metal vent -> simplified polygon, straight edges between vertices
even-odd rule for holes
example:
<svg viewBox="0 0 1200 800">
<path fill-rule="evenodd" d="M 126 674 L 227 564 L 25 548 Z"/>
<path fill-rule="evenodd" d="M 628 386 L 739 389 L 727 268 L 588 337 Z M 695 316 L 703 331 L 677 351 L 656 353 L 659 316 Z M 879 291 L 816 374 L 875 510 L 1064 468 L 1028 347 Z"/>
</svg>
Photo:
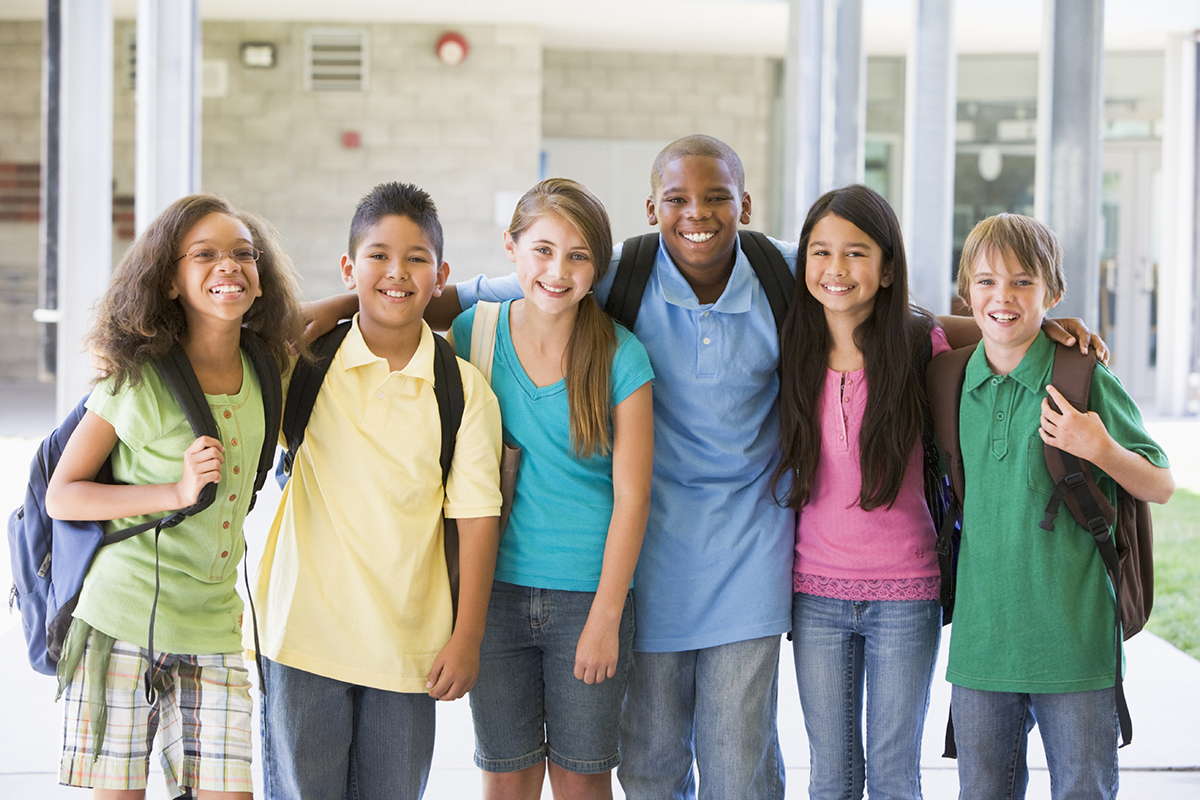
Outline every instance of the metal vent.
<svg viewBox="0 0 1200 800">
<path fill-rule="evenodd" d="M 362 29 L 311 29 L 305 32 L 304 89 L 310 92 L 362 92 L 368 88 L 368 43 L 367 32 Z"/>
</svg>

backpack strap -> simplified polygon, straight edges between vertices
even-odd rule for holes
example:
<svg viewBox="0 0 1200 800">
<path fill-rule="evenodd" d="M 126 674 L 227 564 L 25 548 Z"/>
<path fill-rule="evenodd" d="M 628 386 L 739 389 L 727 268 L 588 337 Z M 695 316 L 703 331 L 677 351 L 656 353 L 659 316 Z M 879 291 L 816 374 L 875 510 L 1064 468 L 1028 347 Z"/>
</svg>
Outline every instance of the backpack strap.
<svg viewBox="0 0 1200 800">
<path fill-rule="evenodd" d="M 738 234 L 741 249 L 747 256 L 754 271 L 765 291 L 775 320 L 777 331 L 781 330 L 787 310 L 795 289 L 795 277 L 789 269 L 781 253 L 763 233 L 742 229 Z"/>
<path fill-rule="evenodd" d="M 205 396 L 188 358 L 181 345 L 176 341 L 165 356 L 154 362 L 164 381 L 172 393 L 196 436 L 207 436 L 219 440 L 219 432 Z M 159 528 L 168 528 L 178 524 L 186 517 L 198 513 L 211 505 L 216 495 L 216 485 L 209 483 L 202 489 L 196 503 L 190 507 L 177 512 L 162 523 Z"/>
<path fill-rule="evenodd" d="M 277 472 L 282 486 L 290 475 L 296 454 L 304 439 L 306 428 L 323 381 L 333 358 L 352 325 L 350 321 L 341 322 L 331 331 L 315 340 L 311 348 L 314 356 L 313 361 L 298 360 L 293 371 L 282 415 L 282 428 L 286 449 L 280 460 Z"/>
<path fill-rule="evenodd" d="M 1097 485 L 1090 462 L 1044 442 L 1043 447 L 1046 466 L 1056 486 L 1039 527 L 1051 532 L 1061 504 L 1065 502 L 1074 519 L 1091 534 L 1112 583 L 1114 595 L 1114 624 L 1119 632 L 1121 625 L 1120 601 L 1121 587 L 1119 557 L 1111 527 L 1116 518 L 1116 510 Z M 1084 356 L 1075 348 L 1057 344 L 1051 382 L 1075 409 L 1086 414 L 1089 408 L 1088 401 L 1096 360 L 1094 349 Z M 1132 741 L 1132 723 L 1123 689 L 1121 669 L 1121 637 L 1116 637 L 1115 680 L 1114 686 L 1123 747 Z M 1061 412 L 1054 400 L 1049 399 L 1051 409 Z"/>
<path fill-rule="evenodd" d="M 480 372 L 490 385 L 494 358 L 495 343 L 502 303 L 481 301 L 476 303 L 472 329 L 469 360 Z"/>
<path fill-rule="evenodd" d="M 606 313 L 632 332 L 640 309 L 642 298 L 657 257 L 659 242 L 659 233 L 651 233 L 629 238 L 624 241 L 613 284 L 605 306 Z"/>
<path fill-rule="evenodd" d="M 272 469 L 277 443 L 277 433 L 280 429 L 283 401 L 280 370 L 274 356 L 259 335 L 247 328 L 241 330 L 241 347 L 246 353 L 258 377 L 264 410 L 264 438 L 256 474 L 254 489 L 247 512 L 253 509 L 257 497 Z"/>
<path fill-rule="evenodd" d="M 456 439 L 464 412 L 465 402 L 462 380 L 454 348 L 440 335 L 434 334 L 434 389 L 437 400 L 441 429 L 441 441 L 440 460 L 443 490 L 447 481 L 454 454 Z M 458 591 L 460 575 L 459 564 L 459 539 L 456 521 L 443 516 L 444 548 L 451 593 L 453 619 L 457 617 Z"/>
</svg>

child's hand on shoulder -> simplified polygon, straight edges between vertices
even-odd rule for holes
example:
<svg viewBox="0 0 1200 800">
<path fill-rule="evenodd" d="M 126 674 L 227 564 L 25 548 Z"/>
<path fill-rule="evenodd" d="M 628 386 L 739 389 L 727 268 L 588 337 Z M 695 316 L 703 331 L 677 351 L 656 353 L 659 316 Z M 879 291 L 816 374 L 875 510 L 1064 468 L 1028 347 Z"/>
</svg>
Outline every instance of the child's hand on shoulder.
<svg viewBox="0 0 1200 800">
<path fill-rule="evenodd" d="M 436 700 L 451 701 L 461 698 L 475 685 L 479 670 L 479 642 L 470 642 L 463 636 L 453 635 L 437 656 L 429 673 L 426 686 L 430 696 Z"/>
<path fill-rule="evenodd" d="M 1079 411 L 1052 385 L 1047 385 L 1048 398 L 1043 398 L 1039 434 L 1044 442 L 1076 456 L 1095 463 L 1102 457 L 1104 447 L 1110 440 L 1107 430 L 1099 415 L 1092 411 L 1085 413 Z M 1050 404 L 1051 398 L 1061 411 L 1055 411 Z"/>
<path fill-rule="evenodd" d="M 187 449 L 184 454 L 184 475 L 176 484 L 176 489 L 179 500 L 178 508 L 186 508 L 196 503 L 202 488 L 210 483 L 219 483 L 221 476 L 221 470 L 224 459 L 224 448 L 219 440 L 206 436 L 200 436 Z"/>
<path fill-rule="evenodd" d="M 615 676 L 618 658 L 619 640 L 619 620 L 617 625 L 607 625 L 597 622 L 590 617 L 581 634 L 577 647 L 574 676 L 586 684 L 597 684 Z"/>
</svg>

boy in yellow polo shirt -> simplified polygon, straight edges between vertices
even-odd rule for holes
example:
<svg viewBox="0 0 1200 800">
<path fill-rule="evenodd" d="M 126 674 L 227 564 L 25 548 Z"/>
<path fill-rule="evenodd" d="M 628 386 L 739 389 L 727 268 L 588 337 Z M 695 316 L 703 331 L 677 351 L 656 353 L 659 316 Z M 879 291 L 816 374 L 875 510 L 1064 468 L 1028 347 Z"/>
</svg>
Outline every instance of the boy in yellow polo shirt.
<svg viewBox="0 0 1200 800">
<path fill-rule="evenodd" d="M 498 542 L 500 415 L 496 399 L 478 370 L 460 359 L 465 406 L 449 475 L 443 491 L 440 455 L 441 429 L 433 382 L 434 334 L 421 318 L 427 304 L 444 287 L 449 267 L 441 260 L 443 236 L 430 195 L 409 184 L 387 183 L 378 186 L 358 203 L 341 269 L 346 285 L 357 292 L 360 308 L 325 377 L 280 504 L 260 566 L 257 586 L 264 674 L 263 701 L 264 788 L 267 798 L 318 798 L 354 796 L 366 798 L 421 797 L 429 774 L 434 738 L 435 701 L 461 698 L 475 683 Z M 458 611 L 454 621 L 443 544 L 442 513 L 459 521 L 461 578 Z"/>
</svg>

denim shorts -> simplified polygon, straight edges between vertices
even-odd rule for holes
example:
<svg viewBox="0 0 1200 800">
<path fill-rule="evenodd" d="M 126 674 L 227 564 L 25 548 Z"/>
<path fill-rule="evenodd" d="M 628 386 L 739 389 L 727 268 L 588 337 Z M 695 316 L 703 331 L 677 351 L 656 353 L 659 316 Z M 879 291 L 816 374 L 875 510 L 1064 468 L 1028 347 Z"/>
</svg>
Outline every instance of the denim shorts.
<svg viewBox="0 0 1200 800">
<path fill-rule="evenodd" d="M 605 773 L 620 764 L 617 750 L 621 708 L 627 680 L 634 622 L 631 598 L 627 595 L 619 629 L 617 674 L 601 683 L 588 685 L 574 676 L 576 648 L 596 594 L 589 592 L 541 589 L 496 582 L 491 595 L 481 654 L 479 679 L 469 694 L 476 737 L 475 763 L 487 772 L 514 772 L 549 760 L 561 768 L 580 774 Z"/>
</svg>

